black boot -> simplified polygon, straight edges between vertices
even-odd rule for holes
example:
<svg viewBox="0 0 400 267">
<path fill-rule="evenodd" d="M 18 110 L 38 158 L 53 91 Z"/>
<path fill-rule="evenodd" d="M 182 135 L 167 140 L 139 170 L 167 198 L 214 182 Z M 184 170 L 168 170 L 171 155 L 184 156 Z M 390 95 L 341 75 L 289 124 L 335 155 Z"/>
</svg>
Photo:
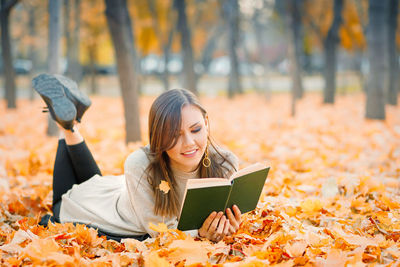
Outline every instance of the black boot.
<svg viewBox="0 0 400 267">
<path fill-rule="evenodd" d="M 73 123 L 76 117 L 77 112 L 74 103 L 67 98 L 62 85 L 59 83 L 55 83 L 51 80 L 47 79 L 45 76 L 39 75 L 32 80 L 32 86 L 39 94 L 46 103 L 51 115 L 53 119 L 61 125 L 64 129 L 71 130 L 73 127 Z"/>
<path fill-rule="evenodd" d="M 68 99 L 73 102 L 76 108 L 77 113 L 76 116 L 76 121 L 81 122 L 82 117 L 86 110 L 90 107 L 91 103 L 91 101 L 88 96 L 78 89 L 78 85 L 72 80 L 68 78 L 61 75 L 54 75 L 54 79 L 55 79 L 60 83 L 63 85 L 65 93 Z"/>
<path fill-rule="evenodd" d="M 75 108 L 75 115 L 71 122 L 65 123 L 60 123 L 64 128 L 69 129 L 69 124 L 73 125 L 73 120 L 76 119 L 79 123 L 84 113 L 88 108 L 91 104 L 91 102 L 87 95 L 79 91 L 77 84 L 72 80 L 65 77 L 61 75 L 41 74 L 32 80 L 32 85 L 34 89 L 38 92 L 45 101 L 48 106 L 53 118 L 54 119 L 59 122 L 59 120 L 63 121 L 66 117 L 61 116 L 61 119 L 58 113 L 63 112 L 63 109 L 70 109 L 65 102 L 71 102 Z M 67 105 L 57 113 L 55 110 L 55 104 L 60 104 L 62 103 Z M 70 119 L 69 115 L 67 119 Z"/>
</svg>

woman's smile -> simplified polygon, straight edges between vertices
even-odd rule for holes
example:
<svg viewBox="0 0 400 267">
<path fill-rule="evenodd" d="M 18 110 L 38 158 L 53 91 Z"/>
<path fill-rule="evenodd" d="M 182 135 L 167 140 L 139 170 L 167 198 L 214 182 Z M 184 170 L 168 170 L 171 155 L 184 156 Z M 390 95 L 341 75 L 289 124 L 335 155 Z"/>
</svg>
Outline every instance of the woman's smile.
<svg viewBox="0 0 400 267">
<path fill-rule="evenodd" d="M 198 150 L 199 149 L 194 149 L 187 151 L 183 153 L 180 153 L 185 157 L 186 157 L 190 158 L 195 156 Z"/>
</svg>

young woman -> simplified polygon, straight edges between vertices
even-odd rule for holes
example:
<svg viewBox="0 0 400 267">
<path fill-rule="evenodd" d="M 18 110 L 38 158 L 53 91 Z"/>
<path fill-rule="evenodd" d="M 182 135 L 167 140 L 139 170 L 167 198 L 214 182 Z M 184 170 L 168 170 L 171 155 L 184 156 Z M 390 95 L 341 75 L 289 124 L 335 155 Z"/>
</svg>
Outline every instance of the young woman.
<svg viewBox="0 0 400 267">
<path fill-rule="evenodd" d="M 33 86 L 46 103 L 52 117 L 59 124 L 60 134 L 53 175 L 53 211 L 55 220 L 62 223 L 67 222 L 83 223 L 98 229 L 100 234 L 105 235 L 109 238 L 118 240 L 128 237 L 141 240 L 157 234 L 149 228 L 149 222 L 156 223 L 164 222 L 169 228 L 177 228 L 177 218 L 182 200 L 186 181 L 191 178 L 229 177 L 231 173 L 238 169 L 238 160 L 233 153 L 217 147 L 210 138 L 208 117 L 206 112 L 192 93 L 183 89 L 175 89 L 164 92 L 152 104 L 149 116 L 149 144 L 129 155 L 124 164 L 124 176 L 102 176 L 100 171 L 82 136 L 76 127 L 74 121 L 79 121 L 91 103 L 87 96 L 80 92 L 74 82 L 62 76 L 56 75 L 41 74 L 32 81 Z M 241 213 L 236 205 L 225 211 L 216 211 L 210 214 L 198 231 L 198 235 L 213 241 L 219 241 L 225 236 L 234 233 L 239 228 Z M 167 192 L 160 190 L 161 181 L 166 181 L 171 189 Z"/>
</svg>

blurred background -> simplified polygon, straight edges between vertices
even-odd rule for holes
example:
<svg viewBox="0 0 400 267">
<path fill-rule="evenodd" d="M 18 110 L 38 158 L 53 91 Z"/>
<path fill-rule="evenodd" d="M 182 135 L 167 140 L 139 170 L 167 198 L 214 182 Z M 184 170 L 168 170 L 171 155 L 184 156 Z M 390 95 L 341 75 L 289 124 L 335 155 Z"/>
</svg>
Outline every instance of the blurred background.
<svg viewBox="0 0 400 267">
<path fill-rule="evenodd" d="M 4 96 L 8 108 L 16 108 L 16 98 L 35 98 L 30 84 L 32 77 L 43 72 L 63 74 L 78 82 L 80 88 L 90 94 L 122 97 L 126 119 L 133 129 L 137 120 L 132 114 L 137 113 L 138 99 L 139 94 L 154 95 L 171 88 L 184 87 L 199 95 L 232 97 L 247 92 L 257 92 L 268 100 L 273 93 L 289 92 L 292 97 L 292 115 L 295 115 L 296 100 L 301 98 L 306 91 L 320 92 L 322 103 L 334 103 L 336 94 L 363 92 L 366 96 L 366 118 L 385 119 L 385 104 L 397 105 L 399 88 L 398 75 L 400 37 L 398 31 L 398 0 L 173 0 L 138 0 L 134 1 L 110 0 L 1 0 L 1 50 L 0 69 L 2 73 L 0 84 L 0 93 Z M 127 134 L 127 140 L 136 140 L 134 136 Z"/>
</svg>

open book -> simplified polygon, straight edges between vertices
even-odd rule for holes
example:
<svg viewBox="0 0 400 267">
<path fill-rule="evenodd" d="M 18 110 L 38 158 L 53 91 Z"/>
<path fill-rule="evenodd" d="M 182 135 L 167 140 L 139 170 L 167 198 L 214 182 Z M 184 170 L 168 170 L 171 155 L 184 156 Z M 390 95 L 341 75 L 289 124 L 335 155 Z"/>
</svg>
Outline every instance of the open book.
<svg viewBox="0 0 400 267">
<path fill-rule="evenodd" d="M 241 170 L 233 174 L 229 179 L 221 178 L 189 179 L 186 186 L 179 217 L 178 229 L 183 231 L 195 229 L 199 229 L 202 225 L 205 219 L 214 211 L 218 212 L 221 211 L 225 212 L 226 208 L 232 208 L 233 205 L 237 205 L 243 214 L 256 208 L 259 199 L 266 179 L 270 168 L 258 163 L 256 163 Z"/>
</svg>

